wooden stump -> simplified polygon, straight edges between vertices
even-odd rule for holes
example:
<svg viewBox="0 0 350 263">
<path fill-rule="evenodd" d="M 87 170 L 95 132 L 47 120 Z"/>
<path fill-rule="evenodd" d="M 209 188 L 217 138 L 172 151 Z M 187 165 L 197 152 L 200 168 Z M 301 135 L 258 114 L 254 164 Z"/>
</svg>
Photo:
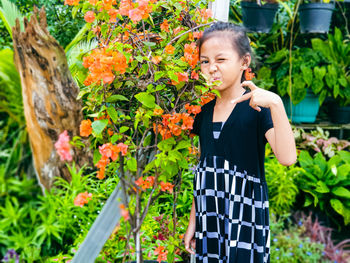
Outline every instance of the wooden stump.
<svg viewBox="0 0 350 263">
<path fill-rule="evenodd" d="M 61 161 L 54 147 L 60 133 L 67 129 L 71 139 L 75 136 L 79 135 L 79 127 L 80 123 L 83 118 L 81 101 L 76 100 L 79 90 L 79 88 L 74 81 L 69 70 L 66 57 L 64 50 L 52 36 L 48 32 L 47 27 L 46 14 L 44 8 L 39 11 L 35 7 L 29 22 L 25 17 L 24 22 L 24 32 L 21 32 L 18 18 L 13 29 L 13 39 L 15 63 L 21 78 L 23 101 L 26 123 L 32 149 L 34 164 L 39 182 L 42 187 L 49 190 L 52 186 L 54 179 L 58 176 L 70 181 L 71 176 L 64 162 Z M 92 159 L 86 147 L 84 150 L 73 149 L 73 159 L 79 168 L 86 163 L 92 163 Z"/>
</svg>

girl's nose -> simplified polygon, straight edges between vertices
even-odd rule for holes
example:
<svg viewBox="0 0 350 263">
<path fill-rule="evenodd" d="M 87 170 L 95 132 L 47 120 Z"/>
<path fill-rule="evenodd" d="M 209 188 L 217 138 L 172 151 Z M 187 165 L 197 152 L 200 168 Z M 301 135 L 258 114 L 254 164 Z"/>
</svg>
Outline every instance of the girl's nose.
<svg viewBox="0 0 350 263">
<path fill-rule="evenodd" d="M 217 71 L 217 67 L 215 63 L 211 63 L 209 69 L 210 72 L 216 72 Z"/>
</svg>

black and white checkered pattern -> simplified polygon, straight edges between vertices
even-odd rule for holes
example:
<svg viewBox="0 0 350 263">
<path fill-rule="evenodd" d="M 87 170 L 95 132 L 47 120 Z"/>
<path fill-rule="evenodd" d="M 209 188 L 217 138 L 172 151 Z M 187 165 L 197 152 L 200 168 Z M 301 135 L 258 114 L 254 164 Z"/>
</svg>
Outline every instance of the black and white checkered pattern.
<svg viewBox="0 0 350 263">
<path fill-rule="evenodd" d="M 194 180 L 194 194 L 196 210 L 196 262 L 243 263 L 264 263 L 269 261 L 270 238 L 267 187 L 266 182 L 262 182 L 259 178 L 249 174 L 224 158 L 216 156 L 207 156 L 198 164 Z"/>
</svg>

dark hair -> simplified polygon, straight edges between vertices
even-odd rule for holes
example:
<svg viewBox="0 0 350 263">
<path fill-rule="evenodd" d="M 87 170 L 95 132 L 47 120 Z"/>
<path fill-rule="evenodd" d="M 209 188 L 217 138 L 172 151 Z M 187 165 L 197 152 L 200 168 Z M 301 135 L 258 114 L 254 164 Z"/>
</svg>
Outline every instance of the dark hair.
<svg viewBox="0 0 350 263">
<path fill-rule="evenodd" d="M 223 34 L 223 36 L 228 37 L 231 39 L 233 47 L 238 53 L 241 58 L 248 53 L 252 56 L 252 53 L 249 40 L 246 34 L 245 28 L 228 22 L 215 22 L 208 28 L 204 32 L 198 43 L 199 51 L 200 55 L 200 49 L 204 42 L 214 36 L 218 35 Z"/>
</svg>

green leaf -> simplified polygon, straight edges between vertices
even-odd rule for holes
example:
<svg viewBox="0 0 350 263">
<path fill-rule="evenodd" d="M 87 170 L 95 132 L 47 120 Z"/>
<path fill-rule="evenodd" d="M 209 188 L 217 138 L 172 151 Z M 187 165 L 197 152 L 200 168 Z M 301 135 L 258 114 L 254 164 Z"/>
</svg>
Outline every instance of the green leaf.
<svg viewBox="0 0 350 263">
<path fill-rule="evenodd" d="M 341 197 L 345 198 L 350 199 L 350 190 L 349 190 L 344 187 L 336 187 L 334 188 L 333 188 L 331 192 L 335 195 L 339 197 Z"/>
<path fill-rule="evenodd" d="M 131 171 L 132 171 L 136 172 L 137 170 L 137 162 L 135 158 L 130 158 L 132 159 L 128 159 L 127 162 L 127 168 Z"/>
<path fill-rule="evenodd" d="M 325 173 L 327 169 L 327 162 L 325 158 L 324 157 L 320 151 L 319 153 L 317 153 L 314 159 L 314 163 L 321 169 L 323 173 Z"/>
<path fill-rule="evenodd" d="M 175 150 L 183 149 L 187 148 L 191 146 L 191 143 L 190 142 L 185 140 L 181 140 L 176 147 Z"/>
<path fill-rule="evenodd" d="M 117 123 L 118 121 L 118 114 L 114 107 L 111 106 L 107 108 L 107 112 L 109 116 L 110 116 L 114 123 Z"/>
<path fill-rule="evenodd" d="M 118 101 L 129 101 L 125 96 L 117 94 L 118 95 L 113 95 L 107 98 L 106 101 L 107 102 L 112 103 Z"/>
<path fill-rule="evenodd" d="M 154 81 L 157 81 L 158 80 L 166 74 L 164 71 L 157 71 L 156 73 L 155 71 Z"/>
<path fill-rule="evenodd" d="M 152 47 L 156 45 L 157 44 L 153 42 L 143 41 L 144 45 L 150 47 Z"/>
<path fill-rule="evenodd" d="M 326 193 L 330 192 L 329 188 L 327 186 L 324 182 L 320 181 L 318 181 L 316 185 L 315 191 L 319 193 Z"/>
<path fill-rule="evenodd" d="M 170 138 L 169 138 L 158 143 L 158 148 L 162 151 L 168 151 L 172 149 L 172 147 L 176 142 L 174 138 L 172 137 Z"/>
<path fill-rule="evenodd" d="M 287 58 L 288 57 L 288 53 L 289 51 L 285 48 L 282 49 L 272 54 L 266 61 L 268 63 L 276 63 L 282 61 L 282 60 Z"/>
<path fill-rule="evenodd" d="M 331 199 L 330 201 L 331 205 L 336 212 L 341 215 L 343 215 L 344 206 L 343 205 L 341 201 L 337 199 Z"/>
<path fill-rule="evenodd" d="M 129 131 L 129 127 L 123 126 L 122 126 L 119 131 L 121 133 L 123 133 L 127 131 L 128 129 Z"/>
<path fill-rule="evenodd" d="M 118 134 L 114 134 L 111 138 L 111 142 L 112 144 L 116 142 L 117 141 L 122 138 L 122 135 Z"/>
<path fill-rule="evenodd" d="M 93 130 L 96 135 L 101 135 L 102 132 L 106 127 L 108 123 L 108 120 L 106 119 L 102 120 L 98 120 L 93 122 L 92 125 L 91 124 Z"/>
<path fill-rule="evenodd" d="M 324 67 L 320 67 L 316 66 L 314 69 L 314 73 L 315 77 L 316 78 L 320 80 L 324 79 L 323 78 L 326 74 L 326 68 Z"/>
<path fill-rule="evenodd" d="M 303 166 L 303 168 L 314 165 L 313 159 L 307 151 L 301 151 L 299 155 L 299 162 L 302 168 Z"/>
<path fill-rule="evenodd" d="M 156 106 L 155 101 L 155 97 L 152 95 L 148 93 L 144 92 L 141 92 L 137 94 L 136 93 L 135 98 L 139 101 L 145 106 L 152 109 L 153 108 Z"/>
<path fill-rule="evenodd" d="M 337 71 L 334 65 L 328 65 L 327 68 L 327 73 L 325 77 L 326 82 L 329 88 L 330 87 L 334 87 L 332 86 L 336 85 L 337 81 Z"/>
<path fill-rule="evenodd" d="M 311 68 L 304 66 L 306 65 L 302 65 L 301 68 L 302 73 L 303 77 L 303 78 L 308 86 L 311 86 L 313 78 L 313 74 L 312 69 L 309 69 Z"/>
<path fill-rule="evenodd" d="M 143 143 L 143 145 L 144 147 L 150 145 L 152 140 L 152 134 L 148 134 L 150 135 L 147 135 Z"/>
</svg>

